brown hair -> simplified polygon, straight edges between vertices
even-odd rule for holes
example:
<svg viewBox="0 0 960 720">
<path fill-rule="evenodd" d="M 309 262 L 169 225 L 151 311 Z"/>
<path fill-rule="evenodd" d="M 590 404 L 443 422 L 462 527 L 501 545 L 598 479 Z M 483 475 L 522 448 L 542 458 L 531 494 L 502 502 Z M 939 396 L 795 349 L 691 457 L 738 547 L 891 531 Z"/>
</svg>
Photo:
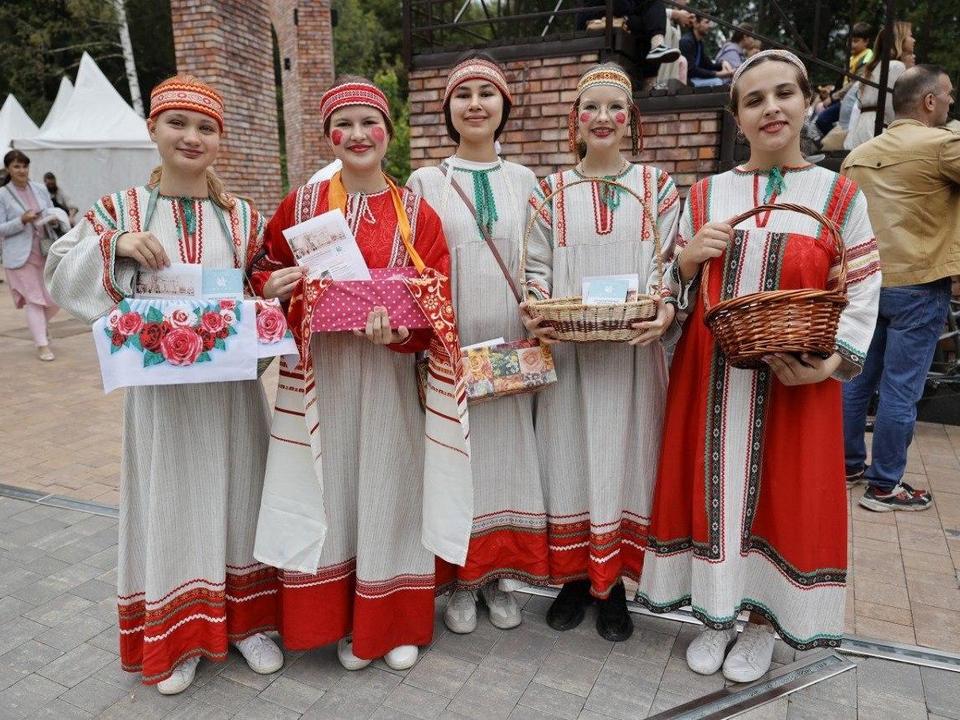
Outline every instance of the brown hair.
<svg viewBox="0 0 960 720">
<path fill-rule="evenodd" d="M 897 60 L 902 56 L 904 40 L 913 32 L 911 23 L 904 21 L 895 21 L 893 25 L 893 47 L 886 52 L 890 60 Z M 864 69 L 864 73 L 867 78 L 882 61 L 885 50 L 885 27 L 881 26 L 874 43 L 873 56 Z"/>
<path fill-rule="evenodd" d="M 801 90 L 804 96 L 808 101 L 813 95 L 813 89 L 807 76 L 798 68 L 788 60 L 771 55 L 754 60 L 747 69 L 742 72 L 745 74 L 761 64 L 768 62 L 778 62 L 791 68 L 795 73 L 797 83 Z M 731 86 L 730 95 L 730 100 L 727 107 L 728 110 L 735 118 L 738 113 L 739 93 L 736 82 Z"/>
<path fill-rule="evenodd" d="M 351 83 L 361 83 L 376 86 L 369 78 L 356 74 L 343 74 L 336 77 L 331 87 L 335 87 L 339 85 Z M 383 118 L 391 141 L 395 135 L 392 119 L 378 110 Z M 330 127 L 330 123 L 333 113 L 324 121 L 323 132 L 324 136 L 329 136 Z"/>
<path fill-rule="evenodd" d="M 5 154 L 3 158 L 3 162 L 4 168 L 10 168 L 8 167 L 16 161 L 28 166 L 30 165 L 30 160 L 28 156 L 21 151 L 16 149 L 12 149 Z M 10 174 L 7 172 L 0 183 L 0 187 L 7 185 L 12 179 Z"/>
</svg>

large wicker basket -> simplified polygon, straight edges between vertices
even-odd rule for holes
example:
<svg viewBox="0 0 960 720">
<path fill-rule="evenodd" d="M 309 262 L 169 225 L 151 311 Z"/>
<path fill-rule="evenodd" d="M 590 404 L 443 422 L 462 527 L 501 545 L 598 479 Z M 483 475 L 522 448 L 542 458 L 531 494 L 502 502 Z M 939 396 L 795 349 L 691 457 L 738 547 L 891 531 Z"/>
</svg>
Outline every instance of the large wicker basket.
<svg viewBox="0 0 960 720">
<path fill-rule="evenodd" d="M 801 289 L 762 291 L 720 301 L 712 307 L 708 297 L 710 262 L 704 264 L 701 286 L 705 314 L 704 319 L 731 366 L 739 368 L 756 368 L 764 366 L 762 357 L 774 353 L 809 353 L 825 358 L 834 353 L 840 313 L 847 304 L 846 290 L 847 268 L 845 247 L 836 224 L 816 211 L 800 205 L 785 204 L 761 205 L 733 218 L 729 225 L 734 226 L 755 215 L 772 210 L 787 210 L 808 215 L 824 225 L 835 243 L 840 266 L 834 290 Z"/>
<path fill-rule="evenodd" d="M 570 342 L 626 342 L 639 336 L 643 332 L 632 327 L 633 323 L 653 319 L 657 313 L 658 297 L 638 293 L 636 300 L 620 304 L 588 305 L 583 303 L 580 296 L 528 301 L 528 308 L 536 315 L 543 318 L 542 327 L 551 327 L 558 339 Z M 658 273 L 657 287 L 662 286 L 663 274 L 662 245 L 657 225 L 640 195 L 630 188 L 618 182 L 604 178 L 588 178 L 570 182 L 555 190 L 544 198 L 530 218 L 523 239 L 521 254 L 521 277 L 525 277 L 525 270 L 528 240 L 539 214 L 555 195 L 577 185 L 585 183 L 599 183 L 617 187 L 633 196 L 641 204 L 654 235 L 654 256 Z"/>
</svg>

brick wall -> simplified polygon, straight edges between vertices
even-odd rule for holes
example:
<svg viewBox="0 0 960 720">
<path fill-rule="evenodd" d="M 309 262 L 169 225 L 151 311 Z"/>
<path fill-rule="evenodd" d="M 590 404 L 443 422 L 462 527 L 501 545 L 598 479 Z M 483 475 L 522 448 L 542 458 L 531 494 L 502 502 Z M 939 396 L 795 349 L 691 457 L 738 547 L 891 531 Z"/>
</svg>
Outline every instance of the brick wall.
<svg viewBox="0 0 960 720">
<path fill-rule="evenodd" d="M 276 102 L 272 47 L 267 0 L 170 0 L 175 50 L 178 71 L 192 73 L 215 86 L 224 95 L 226 132 L 215 167 L 231 191 L 252 198 L 257 207 L 269 216 L 279 202 L 281 193 Z"/>
<path fill-rule="evenodd" d="M 599 59 L 595 53 L 586 55 L 518 60 L 504 63 L 514 100 L 510 119 L 500 139 L 504 158 L 527 166 L 541 177 L 574 164 L 575 159 L 568 146 L 567 115 L 576 94 L 575 87 L 579 76 Z M 696 110 L 664 113 L 643 113 L 644 149 L 636 160 L 656 165 L 672 174 L 683 194 L 698 178 L 718 172 L 721 123 L 720 110 Z M 441 109 L 441 101 L 449 68 L 414 69 L 410 74 L 411 132 L 411 164 L 414 168 L 435 164 L 455 151 L 455 145 L 447 136 Z M 623 147 L 629 154 L 629 139 Z"/>
<path fill-rule="evenodd" d="M 333 40 L 330 19 L 330 0 L 272 0 L 272 18 L 277 37 L 282 69 L 284 123 L 288 181 L 291 188 L 304 184 L 317 170 L 334 157 L 324 141 L 319 119 L 320 100 L 325 90 L 334 82 Z"/>
</svg>

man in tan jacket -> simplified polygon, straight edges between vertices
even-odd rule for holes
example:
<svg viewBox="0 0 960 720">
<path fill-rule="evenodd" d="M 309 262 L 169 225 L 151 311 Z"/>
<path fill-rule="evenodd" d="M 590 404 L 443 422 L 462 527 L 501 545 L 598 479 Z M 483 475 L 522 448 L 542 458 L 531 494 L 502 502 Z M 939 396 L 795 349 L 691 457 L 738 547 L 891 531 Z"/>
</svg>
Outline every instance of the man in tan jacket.
<svg viewBox="0 0 960 720">
<path fill-rule="evenodd" d="M 928 490 L 914 489 L 902 480 L 916 417 L 916 408 L 949 307 L 951 276 L 960 274 L 960 135 L 942 128 L 954 99 L 950 77 L 939 66 L 919 65 L 904 72 L 894 85 L 893 104 L 897 119 L 883 133 L 853 150 L 843 163 L 842 173 L 854 179 L 866 195 L 870 220 L 877 238 L 883 277 L 876 330 L 861 375 L 844 386 L 844 429 L 848 487 L 865 480 L 870 484 L 859 504 L 873 511 L 926 510 L 933 500 Z M 865 427 L 868 403 L 879 388 L 879 401 L 873 438 L 871 465 L 866 468 Z"/>
</svg>

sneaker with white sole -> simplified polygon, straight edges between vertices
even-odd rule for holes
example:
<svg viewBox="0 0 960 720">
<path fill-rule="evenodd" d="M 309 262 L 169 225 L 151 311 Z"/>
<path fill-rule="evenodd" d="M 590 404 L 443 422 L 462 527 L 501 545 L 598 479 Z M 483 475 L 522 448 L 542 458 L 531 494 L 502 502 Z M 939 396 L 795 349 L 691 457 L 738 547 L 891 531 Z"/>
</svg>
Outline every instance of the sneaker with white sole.
<svg viewBox="0 0 960 720">
<path fill-rule="evenodd" d="M 857 468 L 846 467 L 846 484 L 848 490 L 866 482 L 865 473 L 865 468 L 861 466 Z"/>
<path fill-rule="evenodd" d="M 457 590 L 451 596 L 444 611 L 444 622 L 448 629 L 457 634 L 466 634 L 474 631 L 477 623 L 476 601 L 473 592 L 464 590 Z"/>
<path fill-rule="evenodd" d="M 160 694 L 167 695 L 173 695 L 181 693 L 187 689 L 192 683 L 195 677 L 196 671 L 200 658 L 198 655 L 185 660 L 175 667 L 169 677 L 157 684 L 157 688 Z"/>
<path fill-rule="evenodd" d="M 419 651 L 418 647 L 414 645 L 404 645 L 393 648 L 384 657 L 384 661 L 391 669 L 399 671 L 408 669 L 414 666 L 418 659 Z"/>
<path fill-rule="evenodd" d="M 245 659 L 250 669 L 259 674 L 271 674 L 281 669 L 284 663 L 283 653 L 273 640 L 262 633 L 257 633 L 233 644 Z"/>
<path fill-rule="evenodd" d="M 769 671 L 775 643 L 775 637 L 771 629 L 766 626 L 753 623 L 748 623 L 727 656 L 722 667 L 724 677 L 733 682 L 742 683 L 753 682 Z"/>
<path fill-rule="evenodd" d="M 347 670 L 354 671 L 362 669 L 368 666 L 373 661 L 359 658 L 352 653 L 352 637 L 346 637 L 339 640 L 337 646 L 337 657 L 343 667 Z"/>
<path fill-rule="evenodd" d="M 489 617 L 491 624 L 500 629 L 511 629 L 516 627 L 520 624 L 522 619 L 520 607 L 513 593 L 500 590 L 498 582 L 493 582 L 483 587 L 480 592 L 481 599 L 489 610 Z"/>
<path fill-rule="evenodd" d="M 860 506 L 876 512 L 903 511 L 922 511 L 930 508 L 933 500 L 932 495 L 928 490 L 916 489 L 902 481 L 888 492 L 884 492 L 871 485 L 866 491 L 859 501 Z"/>
<path fill-rule="evenodd" d="M 686 657 L 689 668 L 696 673 L 704 675 L 710 675 L 718 671 L 723 663 L 728 648 L 733 638 L 733 630 L 716 630 L 709 628 L 704 628 L 700 634 L 689 645 L 686 652 Z"/>
<path fill-rule="evenodd" d="M 646 56 L 645 61 L 652 63 L 671 63 L 679 60 L 681 54 L 679 49 L 675 48 L 671 48 L 662 44 L 651 49 Z"/>
</svg>

